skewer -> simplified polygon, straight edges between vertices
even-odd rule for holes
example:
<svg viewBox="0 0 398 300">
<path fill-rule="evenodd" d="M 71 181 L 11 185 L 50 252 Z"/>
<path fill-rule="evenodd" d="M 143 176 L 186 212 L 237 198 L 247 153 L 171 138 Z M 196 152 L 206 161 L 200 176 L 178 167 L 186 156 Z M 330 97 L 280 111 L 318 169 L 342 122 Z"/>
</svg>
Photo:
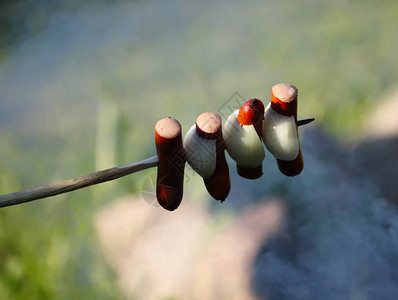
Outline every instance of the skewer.
<svg viewBox="0 0 398 300">
<path fill-rule="evenodd" d="M 115 167 L 72 179 L 31 189 L 16 192 L 2 195 L 0 195 L 0 207 L 5 207 L 20 204 L 69 192 L 97 184 L 117 179 L 127 175 L 147 169 L 158 165 L 158 160 L 157 156 L 154 156 L 136 163 Z"/>
<path fill-rule="evenodd" d="M 69 192 L 105 182 L 117 179 L 128 175 L 137 172 L 153 167 L 158 166 L 159 162 L 157 155 L 135 163 L 103 170 L 91 174 L 60 182 L 46 185 L 31 189 L 0 195 L 0 208 L 24 203 L 57 195 Z M 297 120 L 297 125 L 300 126 L 305 125 L 315 120 L 315 118 Z"/>
<path fill-rule="evenodd" d="M 314 118 L 309 118 L 307 119 L 298 120 L 297 122 L 297 126 L 302 126 L 310 123 L 314 121 L 316 119 Z"/>
</svg>

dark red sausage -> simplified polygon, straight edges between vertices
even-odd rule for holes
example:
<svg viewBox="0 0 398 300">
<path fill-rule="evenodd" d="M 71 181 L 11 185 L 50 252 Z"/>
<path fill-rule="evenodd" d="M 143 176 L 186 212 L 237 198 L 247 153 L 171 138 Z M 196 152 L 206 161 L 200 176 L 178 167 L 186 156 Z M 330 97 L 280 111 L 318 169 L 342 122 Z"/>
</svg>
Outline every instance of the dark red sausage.
<svg viewBox="0 0 398 300">
<path fill-rule="evenodd" d="M 156 194 L 159 204 L 164 208 L 171 211 L 175 210 L 181 203 L 183 195 L 183 186 L 185 161 L 185 153 L 182 144 L 181 126 L 178 121 L 169 117 L 159 120 L 155 125 L 155 141 L 157 153 L 159 161 L 157 176 Z"/>
</svg>

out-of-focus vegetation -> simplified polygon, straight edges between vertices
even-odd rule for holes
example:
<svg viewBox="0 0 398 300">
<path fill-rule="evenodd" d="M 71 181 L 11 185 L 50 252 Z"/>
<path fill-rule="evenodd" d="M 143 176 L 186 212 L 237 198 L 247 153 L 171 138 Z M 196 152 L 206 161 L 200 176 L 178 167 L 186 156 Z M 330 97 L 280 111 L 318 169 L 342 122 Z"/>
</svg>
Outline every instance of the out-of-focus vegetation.
<svg viewBox="0 0 398 300">
<path fill-rule="evenodd" d="M 256 97 L 268 102 L 270 87 L 277 82 L 288 82 L 297 86 L 300 94 L 299 116 L 314 117 L 337 138 L 346 141 L 354 138 L 366 114 L 386 91 L 395 87 L 398 77 L 398 26 L 398 1 L 270 1 L 263 3 L 241 1 L 203 2 L 197 3 L 148 1 L 144 3 L 104 1 L 100 3 L 73 1 L 9 1 L 2 2 L 0 9 L 0 117 L 0 194 L 6 193 L 82 175 L 96 170 L 140 160 L 154 154 L 153 139 L 153 125 L 157 119 L 170 115 L 180 120 L 185 132 L 193 124 L 195 116 L 203 111 L 216 111 L 236 90 L 246 98 Z M 105 299 L 120 298 L 114 275 L 103 260 L 93 229 L 93 215 L 97 208 L 121 195 L 140 192 L 142 180 L 149 171 L 110 183 L 50 199 L 0 210 L 0 297 L 6 299 Z M 192 193 L 199 179 L 195 176 L 185 189 L 187 194 Z"/>
<path fill-rule="evenodd" d="M 59 0 L 55 1 L 47 0 L 2 0 L 0 3 L 1 8 L 0 15 L 0 58 L 5 57 L 12 48 L 14 46 L 25 38 L 44 30 L 50 25 L 52 15 L 58 13 L 76 13 L 84 5 L 92 4 L 97 2 L 101 6 L 109 4 L 112 1 L 103 1 L 87 0 L 82 3 L 80 1 L 70 0 Z M 135 3 L 139 1 L 131 1 Z"/>
</svg>

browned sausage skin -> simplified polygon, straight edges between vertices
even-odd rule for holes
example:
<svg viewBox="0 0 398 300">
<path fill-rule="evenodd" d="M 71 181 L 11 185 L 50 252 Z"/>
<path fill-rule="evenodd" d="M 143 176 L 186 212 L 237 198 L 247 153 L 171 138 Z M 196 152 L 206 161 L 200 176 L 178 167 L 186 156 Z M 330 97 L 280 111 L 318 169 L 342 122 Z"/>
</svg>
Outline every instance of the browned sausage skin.
<svg viewBox="0 0 398 300">
<path fill-rule="evenodd" d="M 159 164 L 157 174 L 156 194 L 159 204 L 164 208 L 170 211 L 175 210 L 181 203 L 183 195 L 183 191 L 184 169 L 186 160 L 184 150 L 182 145 L 181 124 L 176 120 L 170 117 L 159 120 L 155 125 L 155 140 L 157 155 L 159 160 Z"/>
</svg>

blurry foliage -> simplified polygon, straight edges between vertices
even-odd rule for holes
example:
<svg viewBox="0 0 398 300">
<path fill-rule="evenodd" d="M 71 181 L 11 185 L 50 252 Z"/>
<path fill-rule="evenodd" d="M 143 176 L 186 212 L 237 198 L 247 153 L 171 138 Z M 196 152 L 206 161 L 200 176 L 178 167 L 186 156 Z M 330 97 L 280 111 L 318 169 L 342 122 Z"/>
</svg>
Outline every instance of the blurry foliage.
<svg viewBox="0 0 398 300">
<path fill-rule="evenodd" d="M 269 1 L 262 10 L 250 5 L 239 12 L 239 18 L 214 18 L 214 13 L 224 10 L 215 3 L 197 12 L 188 7 L 178 6 L 183 12 L 179 16 L 182 26 L 166 13 L 155 15 L 156 20 L 143 30 L 127 35 L 124 39 L 137 39 L 138 46 L 134 47 L 127 42 L 99 44 L 97 53 L 83 48 L 73 54 L 83 61 L 95 57 L 96 64 L 88 75 L 74 65 L 53 64 L 72 79 L 75 73 L 87 80 L 94 73 L 106 74 L 99 83 L 101 99 L 87 100 L 93 94 L 79 94 L 79 89 L 92 88 L 85 85 L 67 89 L 62 77 L 58 77 L 57 68 L 49 78 L 56 89 L 43 92 L 51 100 L 36 104 L 50 113 L 45 116 L 46 124 L 32 122 L 23 129 L 6 127 L 0 131 L 0 153 L 1 157 L 0 194 L 87 174 L 99 168 L 105 168 L 137 161 L 154 154 L 153 141 L 148 141 L 155 121 L 170 114 L 180 120 L 185 132 L 193 123 L 194 117 L 203 110 L 216 111 L 231 94 L 238 90 L 245 97 L 257 97 L 267 103 L 271 86 L 278 82 L 289 82 L 300 88 L 300 101 L 299 114 L 304 117 L 313 116 L 343 140 L 354 136 L 367 112 L 385 91 L 396 86 L 398 75 L 398 36 L 395 24 L 398 19 L 398 2 L 392 1 Z M 103 260 L 93 230 L 93 216 L 95 209 L 118 196 L 139 191 L 141 182 L 136 174 L 114 182 L 45 200 L 0 210 L 0 297 L 6 299 L 106 299 L 121 298 L 116 287 L 114 275 Z M 81 8 L 81 0 L 46 1 L 8 0 L 0 3 L 0 59 L 5 61 L 23 40 L 48 28 L 52 15 L 60 12 L 72 15 Z M 117 104 L 110 119 L 100 113 L 109 99 L 114 99 Z M 174 36 L 183 36 L 185 48 L 174 48 Z M 240 32 L 233 32 L 227 29 L 241 22 L 245 23 Z M 52 99 L 61 98 L 65 94 L 73 103 L 52 102 Z M 65 112 L 77 118 L 62 124 Z M 176 11 L 173 4 L 156 9 Z M 189 24 L 183 9 L 195 17 Z M 119 56 L 128 57 L 121 63 L 115 59 Z M 276 184 L 281 194 L 285 186 Z M 112 57 L 106 56 L 111 48 L 114 52 Z M 223 3 L 227 10 L 235 6 Z M 164 26 L 166 34 L 158 28 Z M 84 101 L 74 100 L 80 96 Z"/>
<path fill-rule="evenodd" d="M 31 35 L 39 32 L 47 28 L 49 24 L 51 16 L 55 13 L 72 13 L 77 11 L 85 5 L 89 5 L 95 3 L 99 3 L 103 5 L 108 5 L 111 3 L 117 3 L 122 1 L 106 0 L 99 1 L 95 0 L 86 0 L 83 2 L 76 0 L 0 0 L 0 61 L 12 48 L 18 42 Z M 131 1 L 135 3 L 140 1 Z"/>
<path fill-rule="evenodd" d="M 114 276 L 103 259 L 93 231 L 93 199 L 97 199 L 95 203 L 101 203 L 108 194 L 94 194 L 95 189 L 86 189 L 79 192 L 78 198 L 73 193 L 42 201 L 7 208 L 0 211 L 0 299 L 120 299 L 120 295 L 115 285 Z M 10 161 L 2 162 L 1 167 L 3 172 L 0 178 L 0 194 L 19 190 L 28 186 L 20 183 L 25 181 L 30 182 L 28 178 L 18 177 L 14 172 L 12 166 L 18 166 L 18 169 L 30 174 L 18 160 L 23 160 L 27 151 L 31 157 L 37 156 L 37 165 L 31 162 L 28 167 L 33 169 L 38 178 L 38 184 L 65 179 L 64 175 L 58 177 L 57 173 L 67 173 L 67 163 L 64 171 L 54 169 L 60 166 L 59 161 L 67 161 L 67 157 L 60 156 L 56 159 L 49 159 L 47 164 L 41 165 L 45 160 L 38 158 L 45 152 L 42 148 L 51 143 L 43 138 L 42 143 L 35 154 L 35 145 L 30 145 L 28 149 L 2 142 L 2 146 L 7 145 L 6 153 L 0 150 L 2 157 L 9 157 Z M 86 155 L 81 151 L 72 164 L 74 168 L 74 176 L 82 175 L 87 168 L 86 161 L 93 155 Z M 86 167 L 79 169 L 79 165 Z"/>
</svg>

